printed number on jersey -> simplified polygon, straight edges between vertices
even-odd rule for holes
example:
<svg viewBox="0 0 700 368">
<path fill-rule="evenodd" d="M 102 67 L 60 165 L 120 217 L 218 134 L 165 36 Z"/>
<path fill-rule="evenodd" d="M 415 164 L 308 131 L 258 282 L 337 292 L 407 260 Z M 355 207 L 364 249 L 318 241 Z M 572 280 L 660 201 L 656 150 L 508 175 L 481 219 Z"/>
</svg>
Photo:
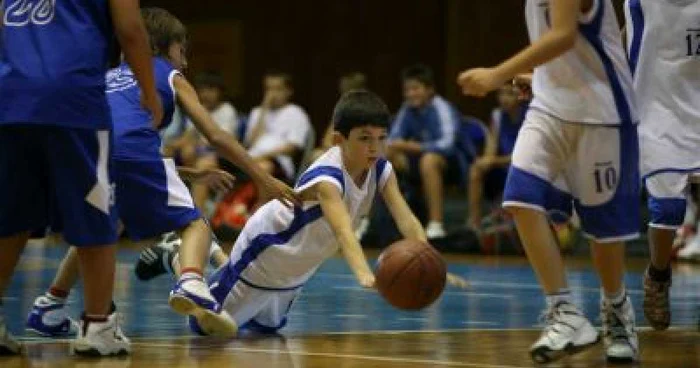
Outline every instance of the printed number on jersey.
<svg viewBox="0 0 700 368">
<path fill-rule="evenodd" d="M 22 27 L 30 24 L 35 25 L 45 25 L 49 23 L 53 20 L 55 13 L 55 4 L 56 0 L 4 0 L 9 4 L 6 8 L 3 21 L 5 26 L 12 27 Z"/>
</svg>

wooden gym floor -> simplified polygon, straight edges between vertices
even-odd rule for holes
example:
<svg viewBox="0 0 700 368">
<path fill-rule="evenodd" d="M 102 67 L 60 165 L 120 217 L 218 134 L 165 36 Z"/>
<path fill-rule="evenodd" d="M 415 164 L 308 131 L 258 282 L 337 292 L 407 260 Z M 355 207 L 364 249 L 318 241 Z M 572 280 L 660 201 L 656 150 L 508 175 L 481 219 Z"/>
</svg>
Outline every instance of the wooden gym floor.
<svg viewBox="0 0 700 368">
<path fill-rule="evenodd" d="M 544 302 L 535 278 L 524 258 L 448 256 L 450 270 L 468 278 L 473 286 L 468 290 L 447 289 L 437 304 L 421 312 L 400 312 L 387 305 L 376 293 L 359 288 L 341 258 L 330 260 L 308 284 L 290 312 L 289 323 L 280 336 L 268 337 L 244 336 L 232 342 L 195 337 L 189 332 L 183 319 L 169 310 L 166 301 L 171 282 L 166 276 L 147 283 L 139 282 L 133 275 L 132 265 L 139 253 L 132 249 L 120 249 L 115 301 L 124 317 L 124 330 L 132 339 L 134 351 L 129 358 L 81 359 L 68 355 L 68 342 L 39 338 L 24 332 L 24 321 L 34 299 L 48 287 L 64 250 L 60 247 L 29 246 L 26 250 L 19 270 L 5 299 L 4 311 L 12 331 L 20 335 L 27 344 L 26 354 L 18 358 L 0 358 L 0 367 L 149 367 L 243 367 L 266 368 L 289 367 L 505 367 L 533 367 L 526 351 L 539 334 L 538 317 Z M 640 363 L 632 366 L 700 368 L 700 266 L 680 265 L 675 266 L 672 294 L 673 328 L 665 332 L 652 332 L 644 321 L 641 308 L 643 259 L 631 259 L 626 282 L 634 303 L 640 328 L 642 358 Z M 577 302 L 594 322 L 599 325 L 598 311 L 599 295 L 597 280 L 587 260 L 568 260 L 570 267 L 569 280 Z M 558 367 L 606 367 L 600 344 L 586 352 L 549 366 Z M 81 310 L 79 289 L 70 296 L 70 309 L 76 317 Z"/>
</svg>

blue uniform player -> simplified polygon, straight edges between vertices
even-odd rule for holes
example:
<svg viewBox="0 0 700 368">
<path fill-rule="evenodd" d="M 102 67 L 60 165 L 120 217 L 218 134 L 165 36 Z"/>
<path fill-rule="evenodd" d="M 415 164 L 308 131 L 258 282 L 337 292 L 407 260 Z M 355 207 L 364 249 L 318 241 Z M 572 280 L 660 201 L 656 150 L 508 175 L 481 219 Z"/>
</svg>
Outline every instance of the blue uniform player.
<svg viewBox="0 0 700 368">
<path fill-rule="evenodd" d="M 209 334 L 228 336 L 235 334 L 236 326 L 226 313 L 220 313 L 221 305 L 214 300 L 201 276 L 201 270 L 208 258 L 211 239 L 209 227 L 195 207 L 191 196 L 178 174 L 173 161 L 160 154 L 161 140 L 158 130 L 151 124 L 148 113 L 139 104 L 139 87 L 131 68 L 126 63 L 108 72 L 106 78 L 106 91 L 114 122 L 114 138 L 115 144 L 113 157 L 117 212 L 130 236 L 137 240 L 149 238 L 171 231 L 180 231 L 182 241 L 179 261 L 182 277 L 171 294 L 170 304 L 178 312 L 197 316 Z M 195 91 L 180 73 L 187 65 L 185 54 L 186 30 L 179 20 L 163 9 L 150 8 L 143 10 L 144 21 L 150 37 L 157 91 L 163 102 L 164 116 L 158 128 L 165 128 L 171 120 L 177 103 L 190 117 L 194 124 L 223 156 L 240 167 L 256 180 L 261 188 L 276 197 L 294 201 L 292 190 L 269 175 L 262 173 L 234 138 L 219 128 L 198 100 Z M 77 272 L 74 251 L 65 258 L 52 287 L 46 295 L 38 298 L 28 320 L 28 328 L 49 336 L 70 334 L 70 322 L 63 310 L 67 293 L 73 285 L 73 275 Z M 198 174 L 189 171 L 190 177 Z"/>
<path fill-rule="evenodd" d="M 108 355 L 130 352 L 129 341 L 124 337 L 110 308 L 115 267 L 116 226 L 110 172 L 111 133 L 112 123 L 105 93 L 104 74 L 107 68 L 110 44 L 116 35 L 141 87 L 140 100 L 150 118 L 160 120 L 162 109 L 154 86 L 146 35 L 139 14 L 139 0 L 80 0 L 44 1 L 5 0 L 0 8 L 2 23 L 0 38 L 0 204 L 0 296 L 6 290 L 22 250 L 31 233 L 49 226 L 49 213 L 56 213 L 66 220 L 65 239 L 76 247 L 84 277 L 85 311 L 81 319 L 81 327 L 71 350 L 77 354 Z M 22 348 L 8 332 L 0 313 L 0 354 L 18 354 Z"/>
</svg>

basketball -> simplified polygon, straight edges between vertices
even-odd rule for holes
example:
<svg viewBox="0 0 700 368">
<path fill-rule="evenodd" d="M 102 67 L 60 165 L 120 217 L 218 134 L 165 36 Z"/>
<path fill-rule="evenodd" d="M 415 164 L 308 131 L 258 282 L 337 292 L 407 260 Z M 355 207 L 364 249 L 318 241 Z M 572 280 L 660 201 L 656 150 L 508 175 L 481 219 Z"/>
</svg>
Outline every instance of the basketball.
<svg viewBox="0 0 700 368">
<path fill-rule="evenodd" d="M 380 255 L 376 272 L 376 285 L 379 292 L 390 304 L 397 308 L 407 310 L 418 310 L 426 307 L 433 303 L 441 294 L 446 284 L 446 264 L 439 252 L 426 243 L 414 240 L 402 240 L 392 244 Z"/>
</svg>

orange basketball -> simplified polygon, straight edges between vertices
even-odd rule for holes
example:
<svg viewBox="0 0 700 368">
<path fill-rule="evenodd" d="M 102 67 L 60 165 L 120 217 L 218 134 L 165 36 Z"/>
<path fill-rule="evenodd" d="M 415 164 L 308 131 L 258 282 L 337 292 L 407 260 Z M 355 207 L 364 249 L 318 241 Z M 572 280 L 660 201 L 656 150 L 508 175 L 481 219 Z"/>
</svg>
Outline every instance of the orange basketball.
<svg viewBox="0 0 700 368">
<path fill-rule="evenodd" d="M 430 305 L 441 295 L 446 283 L 446 264 L 439 252 L 429 245 L 415 240 L 401 240 L 390 245 L 380 256 L 375 274 L 376 278 L 376 285 L 379 292 L 388 302 L 399 309 L 412 310 L 418 310 Z"/>
</svg>

